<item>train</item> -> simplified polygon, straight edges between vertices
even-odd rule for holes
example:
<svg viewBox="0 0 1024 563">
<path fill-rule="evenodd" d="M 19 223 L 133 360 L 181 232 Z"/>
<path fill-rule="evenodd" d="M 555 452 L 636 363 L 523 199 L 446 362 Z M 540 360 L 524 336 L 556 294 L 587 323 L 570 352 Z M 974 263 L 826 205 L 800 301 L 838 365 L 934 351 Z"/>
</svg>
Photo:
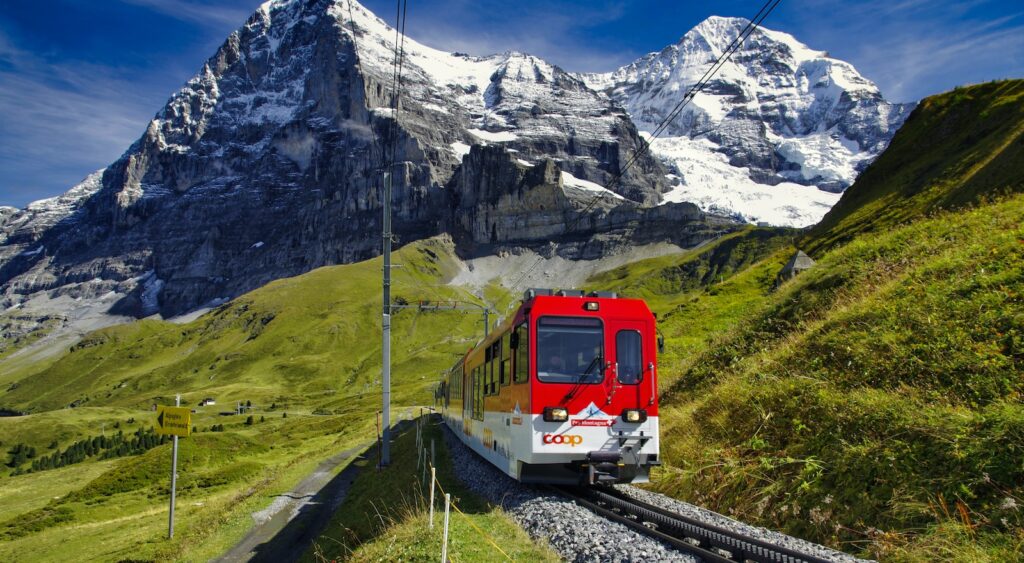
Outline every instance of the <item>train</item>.
<svg viewBox="0 0 1024 563">
<path fill-rule="evenodd" d="M 623 298 L 614 293 L 571 290 L 528 289 L 517 309 L 443 375 L 434 394 L 446 425 L 471 449 L 514 479 L 526 483 L 585 485 L 649 482 L 651 468 L 659 465 L 657 356 L 664 344 L 657 332 L 655 316 L 643 300 Z"/>
</svg>

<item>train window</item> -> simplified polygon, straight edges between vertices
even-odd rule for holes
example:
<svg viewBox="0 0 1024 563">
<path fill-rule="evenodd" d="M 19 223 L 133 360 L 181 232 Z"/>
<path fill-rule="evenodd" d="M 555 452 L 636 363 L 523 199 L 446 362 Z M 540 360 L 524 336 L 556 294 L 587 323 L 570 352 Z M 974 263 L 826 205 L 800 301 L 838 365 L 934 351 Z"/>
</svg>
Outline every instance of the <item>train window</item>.
<svg viewBox="0 0 1024 563">
<path fill-rule="evenodd" d="M 510 358 L 507 358 L 502 361 L 501 368 L 501 385 L 504 386 L 509 385 L 511 381 L 511 366 L 512 362 Z"/>
<path fill-rule="evenodd" d="M 592 384 L 601 383 L 604 378 L 603 324 L 600 319 L 579 317 L 541 317 L 538 322 L 537 335 L 537 374 L 539 381 L 547 383 L 573 383 Z"/>
<path fill-rule="evenodd" d="M 475 417 L 479 420 L 483 420 L 484 400 L 483 401 L 485 390 L 483 384 L 483 375 L 481 374 L 480 380 L 481 380 L 477 386 L 477 395 L 474 402 Z"/>
<path fill-rule="evenodd" d="M 517 383 L 527 382 L 529 379 L 529 338 L 528 325 L 524 324 L 519 325 L 516 329 L 516 335 L 517 345 L 515 357 L 515 372 L 514 381 Z"/>
<path fill-rule="evenodd" d="M 616 336 L 616 354 L 618 377 L 619 382 L 625 384 L 635 384 L 641 381 L 643 373 L 643 367 L 641 345 L 642 340 L 639 332 L 634 330 L 624 330 L 618 332 Z"/>
</svg>

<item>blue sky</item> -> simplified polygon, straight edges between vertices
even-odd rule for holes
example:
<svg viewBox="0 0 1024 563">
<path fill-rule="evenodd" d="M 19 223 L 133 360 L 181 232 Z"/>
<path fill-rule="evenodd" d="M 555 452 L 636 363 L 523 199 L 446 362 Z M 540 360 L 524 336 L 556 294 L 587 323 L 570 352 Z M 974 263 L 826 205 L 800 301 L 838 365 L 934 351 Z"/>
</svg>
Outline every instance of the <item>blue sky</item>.
<svg viewBox="0 0 1024 563">
<path fill-rule="evenodd" d="M 219 44 L 259 6 L 259 0 L 6 0 L 0 14 L 0 205 L 24 206 L 30 201 L 59 194 L 93 171 L 111 163 L 138 138 L 164 101 L 198 70 Z M 1009 77 L 1024 77 L 1024 3 L 1020 0 L 974 0 L 939 2 L 932 0 L 784 0 L 764 24 L 769 28 L 791 33 L 804 43 L 850 62 L 892 101 L 914 100 L 962 84 Z M 670 44 L 709 15 L 752 17 L 763 1 L 577 0 L 409 0 L 407 33 L 421 42 L 437 48 L 483 55 L 512 49 L 535 54 L 573 71 L 608 71 Z M 362 3 L 388 21 L 394 20 L 394 2 L 367 0 Z"/>
</svg>

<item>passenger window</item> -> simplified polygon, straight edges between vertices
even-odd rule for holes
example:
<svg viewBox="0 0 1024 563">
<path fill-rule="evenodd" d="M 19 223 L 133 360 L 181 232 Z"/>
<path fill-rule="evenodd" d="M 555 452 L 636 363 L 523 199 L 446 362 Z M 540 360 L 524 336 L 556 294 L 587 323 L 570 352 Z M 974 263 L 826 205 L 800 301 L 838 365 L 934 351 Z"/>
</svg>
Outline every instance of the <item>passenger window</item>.
<svg viewBox="0 0 1024 563">
<path fill-rule="evenodd" d="M 500 341 L 500 348 L 501 348 L 499 357 L 501 362 L 500 367 L 500 378 L 499 376 L 500 385 L 504 386 L 509 384 L 511 375 L 508 368 L 510 364 L 509 359 L 509 345 L 508 347 L 509 335 L 504 335 Z"/>
<path fill-rule="evenodd" d="M 528 367 L 529 369 L 529 333 L 526 323 L 519 325 L 516 329 L 518 346 L 515 355 L 515 372 L 514 381 L 518 383 L 528 382 L 529 378 Z"/>
<path fill-rule="evenodd" d="M 637 331 L 626 330 L 617 332 L 616 341 L 616 353 L 619 382 L 625 384 L 635 384 L 640 382 L 642 378 L 643 368 L 641 349 L 641 334 Z"/>
</svg>

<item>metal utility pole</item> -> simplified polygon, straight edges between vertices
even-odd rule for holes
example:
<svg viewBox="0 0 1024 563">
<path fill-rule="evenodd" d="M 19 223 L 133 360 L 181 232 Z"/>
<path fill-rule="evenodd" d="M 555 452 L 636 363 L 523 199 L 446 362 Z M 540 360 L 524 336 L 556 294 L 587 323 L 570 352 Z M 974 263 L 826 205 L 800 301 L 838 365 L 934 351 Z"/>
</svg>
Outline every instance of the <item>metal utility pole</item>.
<svg viewBox="0 0 1024 563">
<path fill-rule="evenodd" d="M 383 298 L 382 321 L 382 342 L 383 398 L 382 421 L 381 466 L 388 466 L 390 462 L 389 448 L 390 432 L 390 359 L 391 313 L 390 291 L 391 249 L 392 242 L 391 221 L 391 171 L 387 169 L 384 173 L 383 223 Z"/>
<path fill-rule="evenodd" d="M 178 435 L 173 435 L 172 458 L 171 479 L 170 496 L 169 521 L 168 539 L 173 539 L 174 535 L 174 522 L 175 508 L 176 486 L 177 469 L 178 447 Z M 177 394 L 175 403 L 176 407 L 180 407 L 180 394 Z"/>
</svg>

